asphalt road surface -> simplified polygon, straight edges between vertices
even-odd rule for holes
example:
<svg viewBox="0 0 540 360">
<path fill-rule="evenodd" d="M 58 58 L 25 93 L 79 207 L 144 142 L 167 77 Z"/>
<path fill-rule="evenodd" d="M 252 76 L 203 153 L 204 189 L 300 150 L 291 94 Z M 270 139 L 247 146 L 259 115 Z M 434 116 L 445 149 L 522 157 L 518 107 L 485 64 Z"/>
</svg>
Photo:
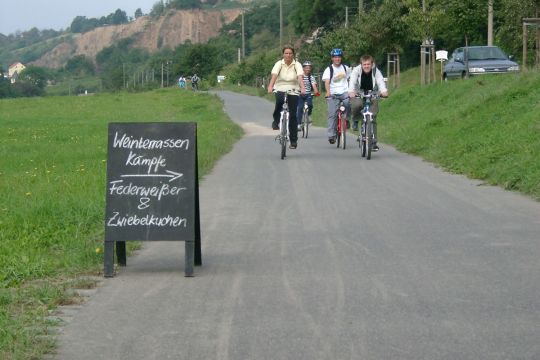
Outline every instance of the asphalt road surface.
<svg viewBox="0 0 540 360">
<path fill-rule="evenodd" d="M 453 360 L 540 359 L 540 202 L 444 171 L 416 157 L 403 154 L 384 144 L 370 161 L 362 159 L 353 137 L 349 138 L 350 149 L 340 151 L 327 142 L 324 128 L 312 128 L 309 140 L 299 139 L 298 150 L 289 150 L 286 160 L 280 160 L 280 150 L 270 126 L 273 104 L 260 98 L 224 92 L 219 94 L 230 117 L 244 127 L 246 134 L 200 184 L 200 191 L 203 267 L 195 267 L 195 278 L 184 278 L 184 244 L 180 242 L 148 242 L 113 278 L 107 279 L 61 332 L 57 359 L 212 359 L 247 360 L 272 359 Z"/>
</svg>

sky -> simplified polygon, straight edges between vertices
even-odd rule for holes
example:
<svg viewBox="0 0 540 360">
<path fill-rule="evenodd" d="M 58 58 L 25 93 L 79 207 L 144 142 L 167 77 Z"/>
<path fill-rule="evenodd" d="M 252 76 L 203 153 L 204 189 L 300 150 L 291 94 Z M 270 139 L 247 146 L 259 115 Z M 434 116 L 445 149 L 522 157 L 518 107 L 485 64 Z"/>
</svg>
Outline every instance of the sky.
<svg viewBox="0 0 540 360">
<path fill-rule="evenodd" d="M 6 35 L 13 34 L 17 31 L 27 31 L 34 27 L 40 30 L 47 29 L 59 30 L 68 28 L 73 20 L 77 16 L 85 16 L 88 18 L 98 18 L 109 15 L 119 9 L 125 11 L 128 17 L 133 17 L 136 9 L 141 8 L 143 14 L 147 14 L 151 11 L 152 7 L 158 0 L 17 0 L 14 2 L 7 0 L 0 0 L 0 33 Z"/>
</svg>

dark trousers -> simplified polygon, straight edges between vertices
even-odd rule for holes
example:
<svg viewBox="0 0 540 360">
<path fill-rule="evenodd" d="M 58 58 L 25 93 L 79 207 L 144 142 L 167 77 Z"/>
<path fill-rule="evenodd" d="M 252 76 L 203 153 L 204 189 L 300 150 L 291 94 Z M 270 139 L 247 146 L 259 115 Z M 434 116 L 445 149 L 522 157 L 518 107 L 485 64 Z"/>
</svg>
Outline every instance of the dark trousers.
<svg viewBox="0 0 540 360">
<path fill-rule="evenodd" d="M 273 114 L 274 123 L 279 124 L 281 112 L 284 101 L 284 96 L 287 95 L 287 100 L 289 112 L 289 133 L 290 139 L 292 143 L 296 143 L 298 138 L 297 117 L 298 96 L 296 95 L 287 94 L 283 92 L 275 92 L 275 108 Z"/>
<path fill-rule="evenodd" d="M 307 94 L 303 96 L 301 94 L 298 99 L 297 116 L 297 121 L 302 122 L 303 115 L 304 109 L 304 103 L 307 102 L 308 106 L 308 115 L 311 115 L 313 107 L 313 102 L 311 94 Z"/>
</svg>

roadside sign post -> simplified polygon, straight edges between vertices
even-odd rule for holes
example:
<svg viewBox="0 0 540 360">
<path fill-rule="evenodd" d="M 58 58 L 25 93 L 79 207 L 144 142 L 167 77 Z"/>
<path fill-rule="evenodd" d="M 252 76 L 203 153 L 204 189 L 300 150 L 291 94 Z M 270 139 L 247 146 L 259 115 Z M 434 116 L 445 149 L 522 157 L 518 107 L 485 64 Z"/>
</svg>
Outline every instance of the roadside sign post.
<svg viewBox="0 0 540 360">
<path fill-rule="evenodd" d="M 440 51 L 436 51 L 436 60 L 439 61 L 440 61 L 441 65 L 440 64 L 441 70 L 441 83 L 444 79 L 443 78 L 443 71 L 444 61 L 447 61 L 448 59 L 448 52 L 444 50 L 438 50 Z"/>
<path fill-rule="evenodd" d="M 121 266 L 126 266 L 126 241 L 185 241 L 185 277 L 193 277 L 193 265 L 202 265 L 201 254 L 196 129 L 196 123 L 155 123 L 110 123 L 108 131 L 108 149 L 104 255 L 104 277 L 114 277 L 114 245 L 116 244 L 117 263 Z"/>
</svg>

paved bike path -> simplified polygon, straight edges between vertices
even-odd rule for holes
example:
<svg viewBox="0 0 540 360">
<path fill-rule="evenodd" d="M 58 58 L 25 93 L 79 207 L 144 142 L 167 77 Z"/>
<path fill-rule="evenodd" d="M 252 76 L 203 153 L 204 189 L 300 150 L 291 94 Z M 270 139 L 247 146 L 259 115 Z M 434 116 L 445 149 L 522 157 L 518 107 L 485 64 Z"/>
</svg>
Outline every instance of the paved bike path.
<svg viewBox="0 0 540 360">
<path fill-rule="evenodd" d="M 195 278 L 183 278 L 184 250 L 183 242 L 148 242 L 113 279 L 108 278 L 62 331 L 57 359 L 412 359 L 538 359 L 540 355 L 540 204 L 520 195 L 443 172 L 420 159 L 400 153 L 384 144 L 369 162 L 360 158 L 358 147 L 340 151 L 327 143 L 324 129 L 313 127 L 308 140 L 299 139 L 298 150 L 289 150 L 287 160 L 281 160 L 270 124 L 273 105 L 264 99 L 225 92 L 219 93 L 231 118 L 242 125 L 247 133 L 200 184 L 203 267 L 195 269 Z"/>
</svg>

